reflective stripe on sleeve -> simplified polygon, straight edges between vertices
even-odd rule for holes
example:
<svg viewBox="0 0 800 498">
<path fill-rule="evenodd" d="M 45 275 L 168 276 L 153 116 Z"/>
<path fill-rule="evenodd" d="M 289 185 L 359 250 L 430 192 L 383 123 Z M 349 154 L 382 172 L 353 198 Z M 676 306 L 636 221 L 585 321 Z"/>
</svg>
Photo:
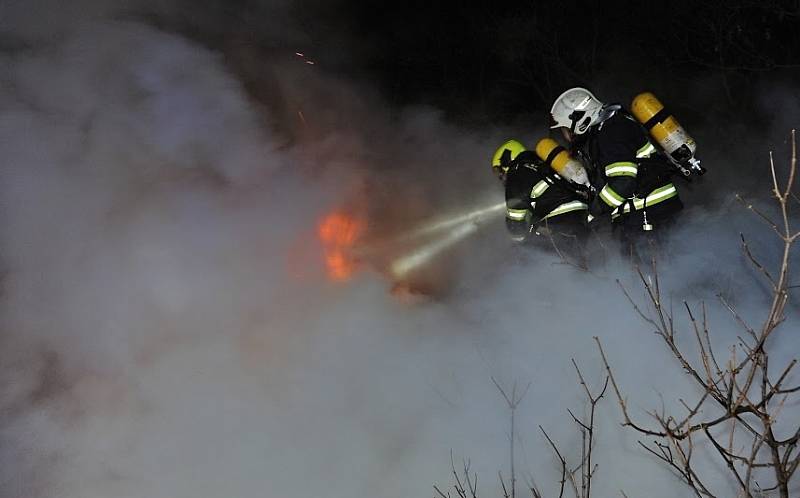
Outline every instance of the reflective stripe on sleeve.
<svg viewBox="0 0 800 498">
<path fill-rule="evenodd" d="M 524 220 L 528 211 L 525 209 L 515 209 L 507 208 L 507 218 L 514 221 L 520 221 Z"/>
<path fill-rule="evenodd" d="M 543 180 L 538 181 L 533 187 L 531 191 L 531 197 L 536 198 L 540 196 L 549 188 L 550 184 Z"/>
<path fill-rule="evenodd" d="M 628 161 L 622 162 L 617 162 L 609 164 L 605 168 L 605 173 L 607 177 L 626 176 L 635 177 L 637 176 L 638 168 L 636 164 Z"/>
<path fill-rule="evenodd" d="M 599 194 L 600 198 L 608 205 L 612 207 L 618 207 L 624 202 L 624 198 L 617 194 L 609 185 L 605 185 Z"/>
<path fill-rule="evenodd" d="M 644 199 L 634 198 L 633 201 L 634 209 L 638 210 L 642 209 L 646 206 L 652 206 L 677 196 L 678 194 L 674 184 L 670 183 L 654 190 Z M 626 203 L 622 211 L 622 212 L 626 213 L 630 212 L 630 203 Z M 621 214 L 619 208 L 612 213 L 612 218 L 616 218 Z"/>
<path fill-rule="evenodd" d="M 587 210 L 588 208 L 587 204 L 579 201 L 569 201 L 571 202 L 563 203 L 554 209 L 542 219 L 546 219 L 569 212 L 580 210 Z"/>
<path fill-rule="evenodd" d="M 638 158 L 649 158 L 652 154 L 656 152 L 656 148 L 648 141 L 644 146 L 637 151 L 636 156 Z"/>
</svg>

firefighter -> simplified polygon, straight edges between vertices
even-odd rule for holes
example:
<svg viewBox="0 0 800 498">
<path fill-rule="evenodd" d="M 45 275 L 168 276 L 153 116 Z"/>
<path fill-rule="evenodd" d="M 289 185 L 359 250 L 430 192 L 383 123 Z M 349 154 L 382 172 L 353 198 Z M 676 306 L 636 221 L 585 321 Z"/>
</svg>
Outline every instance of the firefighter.
<svg viewBox="0 0 800 498">
<path fill-rule="evenodd" d="M 669 161 L 651 142 L 643 127 L 619 104 L 603 104 L 588 89 L 576 87 L 563 92 L 555 101 L 551 110 L 551 128 L 560 129 L 576 155 L 583 160 L 589 171 L 590 180 L 597 193 L 589 204 L 590 214 L 597 220 L 610 219 L 615 229 L 620 227 L 622 234 L 623 252 L 640 258 L 655 241 L 654 236 L 672 222 L 683 206 L 675 186 L 670 179 L 676 170 Z"/>
<path fill-rule="evenodd" d="M 506 207 L 506 225 L 513 241 L 521 242 L 527 241 L 543 247 L 555 248 L 562 256 L 569 255 L 579 263 L 584 264 L 583 249 L 588 231 L 588 214 L 587 195 L 580 186 L 564 179 L 544 164 L 533 151 L 527 150 L 523 144 L 516 140 L 508 140 L 497 149 L 492 160 L 492 169 L 505 185 Z"/>
</svg>

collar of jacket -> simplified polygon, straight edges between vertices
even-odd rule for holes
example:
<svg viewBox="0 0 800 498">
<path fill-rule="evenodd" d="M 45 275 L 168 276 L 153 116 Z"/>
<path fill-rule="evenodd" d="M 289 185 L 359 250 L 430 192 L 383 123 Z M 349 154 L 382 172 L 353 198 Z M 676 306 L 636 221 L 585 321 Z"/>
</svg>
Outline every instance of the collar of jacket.
<svg viewBox="0 0 800 498">
<path fill-rule="evenodd" d="M 606 121 L 615 115 L 620 112 L 624 112 L 623 108 L 621 104 L 606 104 L 601 110 L 599 114 L 597 124 L 593 127 L 595 131 L 596 130 L 600 130 Z"/>
</svg>

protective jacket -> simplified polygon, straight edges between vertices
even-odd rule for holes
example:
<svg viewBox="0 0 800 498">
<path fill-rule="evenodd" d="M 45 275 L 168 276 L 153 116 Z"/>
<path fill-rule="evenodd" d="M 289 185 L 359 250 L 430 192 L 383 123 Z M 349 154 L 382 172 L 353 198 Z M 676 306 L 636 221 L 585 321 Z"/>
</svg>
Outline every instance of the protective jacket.
<svg viewBox="0 0 800 498">
<path fill-rule="evenodd" d="M 505 183 L 506 206 L 507 210 L 506 221 L 507 228 L 515 240 L 522 241 L 542 222 L 554 223 L 568 213 L 584 213 L 588 215 L 588 204 L 582 200 L 577 188 L 551 170 L 531 151 L 524 151 L 517 156 L 508 170 Z"/>
<path fill-rule="evenodd" d="M 644 211 L 649 220 L 661 220 L 669 218 L 683 207 L 676 188 L 671 180 L 674 170 L 668 160 L 651 142 L 640 124 L 618 104 L 605 107 L 602 121 L 593 127 L 576 146 L 580 155 L 588 164 L 592 183 L 598 193 L 589 205 L 592 216 L 598 217 L 609 214 L 615 223 L 631 221 L 638 224 Z"/>
</svg>

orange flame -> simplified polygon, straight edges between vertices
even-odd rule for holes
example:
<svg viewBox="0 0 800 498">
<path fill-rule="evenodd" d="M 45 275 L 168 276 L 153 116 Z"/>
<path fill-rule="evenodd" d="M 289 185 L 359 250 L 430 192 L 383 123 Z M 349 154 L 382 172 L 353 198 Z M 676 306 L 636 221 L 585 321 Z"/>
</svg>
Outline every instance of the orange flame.
<svg viewBox="0 0 800 498">
<path fill-rule="evenodd" d="M 328 215 L 319 223 L 317 232 L 323 246 L 325 261 L 329 277 L 335 281 L 347 281 L 352 275 L 356 268 L 356 264 L 349 254 L 363 230 L 365 223 L 361 220 L 340 212 L 335 212 Z"/>
</svg>

